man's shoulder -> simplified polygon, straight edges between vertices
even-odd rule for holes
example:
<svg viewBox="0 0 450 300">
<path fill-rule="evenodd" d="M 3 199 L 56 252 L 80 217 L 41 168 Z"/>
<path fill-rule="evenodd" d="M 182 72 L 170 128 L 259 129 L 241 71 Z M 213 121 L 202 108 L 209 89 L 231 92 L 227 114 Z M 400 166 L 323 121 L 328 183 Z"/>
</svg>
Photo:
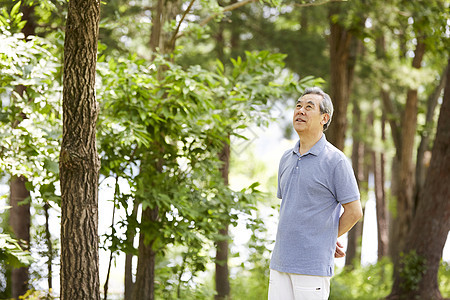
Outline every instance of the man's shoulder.
<svg viewBox="0 0 450 300">
<path fill-rule="evenodd" d="M 336 164 L 344 160 L 348 160 L 347 156 L 339 149 L 329 142 L 327 141 L 324 147 L 323 152 L 323 158 L 328 160 Z"/>
<path fill-rule="evenodd" d="M 280 163 L 282 163 L 287 160 L 289 160 L 287 159 L 293 155 L 293 148 L 286 150 L 283 154 L 280 159 Z"/>
</svg>

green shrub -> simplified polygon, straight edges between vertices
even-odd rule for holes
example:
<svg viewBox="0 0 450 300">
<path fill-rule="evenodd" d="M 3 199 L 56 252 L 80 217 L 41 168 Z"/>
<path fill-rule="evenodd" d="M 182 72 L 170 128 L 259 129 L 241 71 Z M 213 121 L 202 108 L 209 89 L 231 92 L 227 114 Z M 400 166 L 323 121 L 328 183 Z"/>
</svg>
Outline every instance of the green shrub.
<svg viewBox="0 0 450 300">
<path fill-rule="evenodd" d="M 331 287 L 330 300 L 350 300 L 354 299 L 363 300 L 381 299 L 385 297 L 390 293 L 392 285 L 392 274 L 393 270 L 392 265 L 387 259 L 383 259 L 376 264 L 365 266 L 358 266 L 352 270 L 343 269 L 332 278 L 331 283 Z"/>
</svg>

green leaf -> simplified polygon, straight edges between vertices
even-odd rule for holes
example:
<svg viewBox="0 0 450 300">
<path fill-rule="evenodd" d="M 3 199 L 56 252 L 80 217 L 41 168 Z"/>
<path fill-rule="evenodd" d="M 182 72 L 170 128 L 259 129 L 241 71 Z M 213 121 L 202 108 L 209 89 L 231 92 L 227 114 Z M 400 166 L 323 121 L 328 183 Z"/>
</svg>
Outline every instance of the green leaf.
<svg viewBox="0 0 450 300">
<path fill-rule="evenodd" d="M 14 18 L 18 13 L 20 9 L 21 3 L 21 1 L 18 1 L 13 7 L 10 13 L 11 17 L 13 17 Z"/>
</svg>

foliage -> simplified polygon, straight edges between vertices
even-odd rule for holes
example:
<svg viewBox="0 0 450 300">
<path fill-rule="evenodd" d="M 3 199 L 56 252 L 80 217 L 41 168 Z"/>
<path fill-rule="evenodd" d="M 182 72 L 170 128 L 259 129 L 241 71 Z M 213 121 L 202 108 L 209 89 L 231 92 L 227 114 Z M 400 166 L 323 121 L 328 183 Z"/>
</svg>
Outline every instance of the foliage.
<svg viewBox="0 0 450 300">
<path fill-rule="evenodd" d="M 440 268 L 439 267 L 438 277 L 439 289 L 443 297 L 446 298 L 450 297 L 450 266 L 449 262 L 441 261 Z"/>
<path fill-rule="evenodd" d="M 3 268 L 17 268 L 27 266 L 34 262 L 34 260 L 31 255 L 29 251 L 23 250 L 19 243 L 19 241 L 13 238 L 8 234 L 0 233 L 0 271 L 7 273 L 7 270 L 3 270 Z M 4 274 L 0 274 L 0 295 L 3 295 L 4 287 L 3 280 L 8 281 L 8 278 L 5 278 Z M 1 210 L 6 209 L 11 207 L 0 207 Z"/>
<path fill-rule="evenodd" d="M 418 285 L 423 275 L 426 270 L 426 260 L 421 256 L 417 254 L 415 250 L 413 250 L 408 253 L 401 253 L 400 256 L 401 257 L 400 262 L 400 275 L 401 281 L 400 285 L 403 290 L 408 291 L 414 291 L 418 289 Z"/>
<path fill-rule="evenodd" d="M 235 269 L 236 274 L 232 279 L 232 299 L 245 299 L 252 300 L 263 299 L 267 297 L 268 287 L 270 256 L 270 252 L 266 246 L 271 242 L 267 236 L 267 229 L 265 228 L 260 216 L 256 215 L 254 219 L 250 220 L 247 224 L 247 228 L 251 230 L 252 234 L 247 245 L 246 245 L 250 251 L 248 259 Z"/>
<path fill-rule="evenodd" d="M 7 29 L 8 31 L 13 32 L 17 32 L 21 30 L 25 25 L 26 21 L 21 20 L 21 14 L 19 14 L 19 10 L 21 5 L 21 1 L 16 2 L 9 13 L 8 12 L 6 7 L 2 7 L 0 18 L 0 26 L 1 26 Z"/>
<path fill-rule="evenodd" d="M 24 251 L 20 246 L 17 240 L 13 239 L 10 235 L 6 234 L 0 234 L 0 259 L 6 262 L 10 265 L 15 268 L 29 265 L 33 260 L 30 255 L 29 251 Z"/>
<path fill-rule="evenodd" d="M 350 271 L 342 270 L 333 277 L 331 281 L 331 289 L 330 300 L 335 299 L 356 299 L 360 300 L 381 299 L 385 297 L 389 294 L 392 284 L 392 273 L 393 271 L 391 261 L 384 259 L 373 265 L 363 266 L 358 266 Z"/>
<path fill-rule="evenodd" d="M 393 267 L 391 262 L 386 258 L 373 265 L 363 266 L 357 266 L 354 270 L 348 271 L 344 268 L 332 278 L 330 300 L 335 299 L 346 299 L 350 300 L 354 299 L 363 300 L 374 300 L 383 299 L 390 293 L 392 284 L 392 277 Z M 444 298 L 449 297 L 450 293 L 448 286 L 450 278 L 450 270 L 448 262 L 441 262 L 438 276 L 439 288 L 441 293 Z M 415 255 L 410 255 L 409 261 L 416 261 L 417 260 L 411 257 Z"/>
<path fill-rule="evenodd" d="M 49 184 L 50 180 L 44 178 L 54 178 L 58 171 L 57 157 L 58 153 L 58 139 L 60 135 L 59 104 L 59 96 L 60 88 L 54 80 L 54 75 L 57 71 L 58 64 L 55 58 L 47 49 L 52 46 L 36 36 L 29 41 L 25 41 L 22 34 L 12 34 L 3 27 L 0 27 L 0 77 L 1 81 L 0 92 L 0 97 L 2 101 L 2 106 L 0 114 L 0 136 L 2 140 L 0 164 L 2 170 L 8 171 L 12 175 L 23 175 L 31 179 L 34 185 L 40 186 L 44 184 Z"/>
<path fill-rule="evenodd" d="M 45 299 L 47 300 L 58 299 L 51 294 L 51 290 L 50 292 L 41 291 L 30 289 L 23 295 L 18 297 L 19 300 L 38 300 Z"/>
<path fill-rule="evenodd" d="M 22 33 L 11 33 L 10 29 L 17 30 L 17 28 L 0 26 L 0 97 L 2 104 L 0 111 L 0 138 L 2 142 L 0 149 L 0 162 L 1 176 L 8 176 L 23 175 L 28 179 L 26 185 L 32 195 L 33 206 L 39 211 L 33 216 L 39 216 L 40 207 L 47 203 L 55 203 L 59 206 L 59 197 L 56 190 L 56 185 L 58 181 L 58 165 L 59 139 L 61 134 L 60 111 L 60 92 L 61 88 L 57 80 L 60 69 L 60 64 L 52 53 L 55 47 L 44 39 L 37 37 L 30 37 L 26 40 Z M 31 228 L 32 240 L 30 244 L 31 253 L 35 253 L 37 240 L 43 240 L 44 230 L 37 225 Z M 16 8 L 19 3 L 11 11 L 9 19 L 22 20 Z M 30 272 L 32 278 L 42 278 L 42 272 Z M 29 270 L 36 269 L 38 261 L 34 261 Z M 45 256 L 41 248 L 37 254 Z"/>
<path fill-rule="evenodd" d="M 230 190 L 224 185 L 218 172 L 219 168 L 218 153 L 231 135 L 251 124 L 267 124 L 270 101 L 292 90 L 296 91 L 314 80 L 310 76 L 299 83 L 294 82 L 292 76 L 280 77 L 276 75 L 283 65 L 283 55 L 263 52 L 246 53 L 245 60 L 239 57 L 231 61 L 234 68 L 227 73 L 219 60 L 213 73 L 198 66 L 182 67 L 158 55 L 151 63 L 133 56 L 117 60 L 105 55 L 100 57 L 98 67 L 99 77 L 99 97 L 102 109 L 99 121 L 98 139 L 102 161 L 101 173 L 107 176 L 118 176 L 127 180 L 132 190 L 131 194 L 120 194 L 116 197 L 125 209 L 131 206 L 129 201 L 138 201 L 143 207 L 158 208 L 159 214 L 157 224 L 141 222 L 140 228 L 145 231 L 155 250 L 162 254 L 167 253 L 167 244 L 186 246 L 190 255 L 182 260 L 192 274 L 204 270 L 206 261 L 202 251 L 206 240 L 216 240 L 218 229 L 224 223 L 236 224 L 238 212 L 249 213 L 253 210 L 257 195 L 256 184 L 237 192 Z M 112 234 L 107 236 L 107 241 L 113 251 L 118 250 L 133 251 L 126 241 L 117 236 L 116 230 L 112 227 Z M 137 226 L 129 209 L 127 220 L 119 221 L 120 226 Z M 175 272 L 184 272 L 183 268 Z"/>
</svg>

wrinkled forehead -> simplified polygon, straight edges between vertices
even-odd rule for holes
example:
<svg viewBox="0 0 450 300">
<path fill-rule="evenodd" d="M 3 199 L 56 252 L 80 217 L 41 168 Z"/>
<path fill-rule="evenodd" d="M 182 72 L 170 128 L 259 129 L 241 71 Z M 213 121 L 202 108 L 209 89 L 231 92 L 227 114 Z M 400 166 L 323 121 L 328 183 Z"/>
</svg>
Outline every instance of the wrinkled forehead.
<svg viewBox="0 0 450 300">
<path fill-rule="evenodd" d="M 320 105 L 320 104 L 323 99 L 324 98 L 320 95 L 316 94 L 306 94 L 298 99 L 297 104 L 299 103 L 302 104 L 308 103 L 316 105 Z"/>
</svg>

